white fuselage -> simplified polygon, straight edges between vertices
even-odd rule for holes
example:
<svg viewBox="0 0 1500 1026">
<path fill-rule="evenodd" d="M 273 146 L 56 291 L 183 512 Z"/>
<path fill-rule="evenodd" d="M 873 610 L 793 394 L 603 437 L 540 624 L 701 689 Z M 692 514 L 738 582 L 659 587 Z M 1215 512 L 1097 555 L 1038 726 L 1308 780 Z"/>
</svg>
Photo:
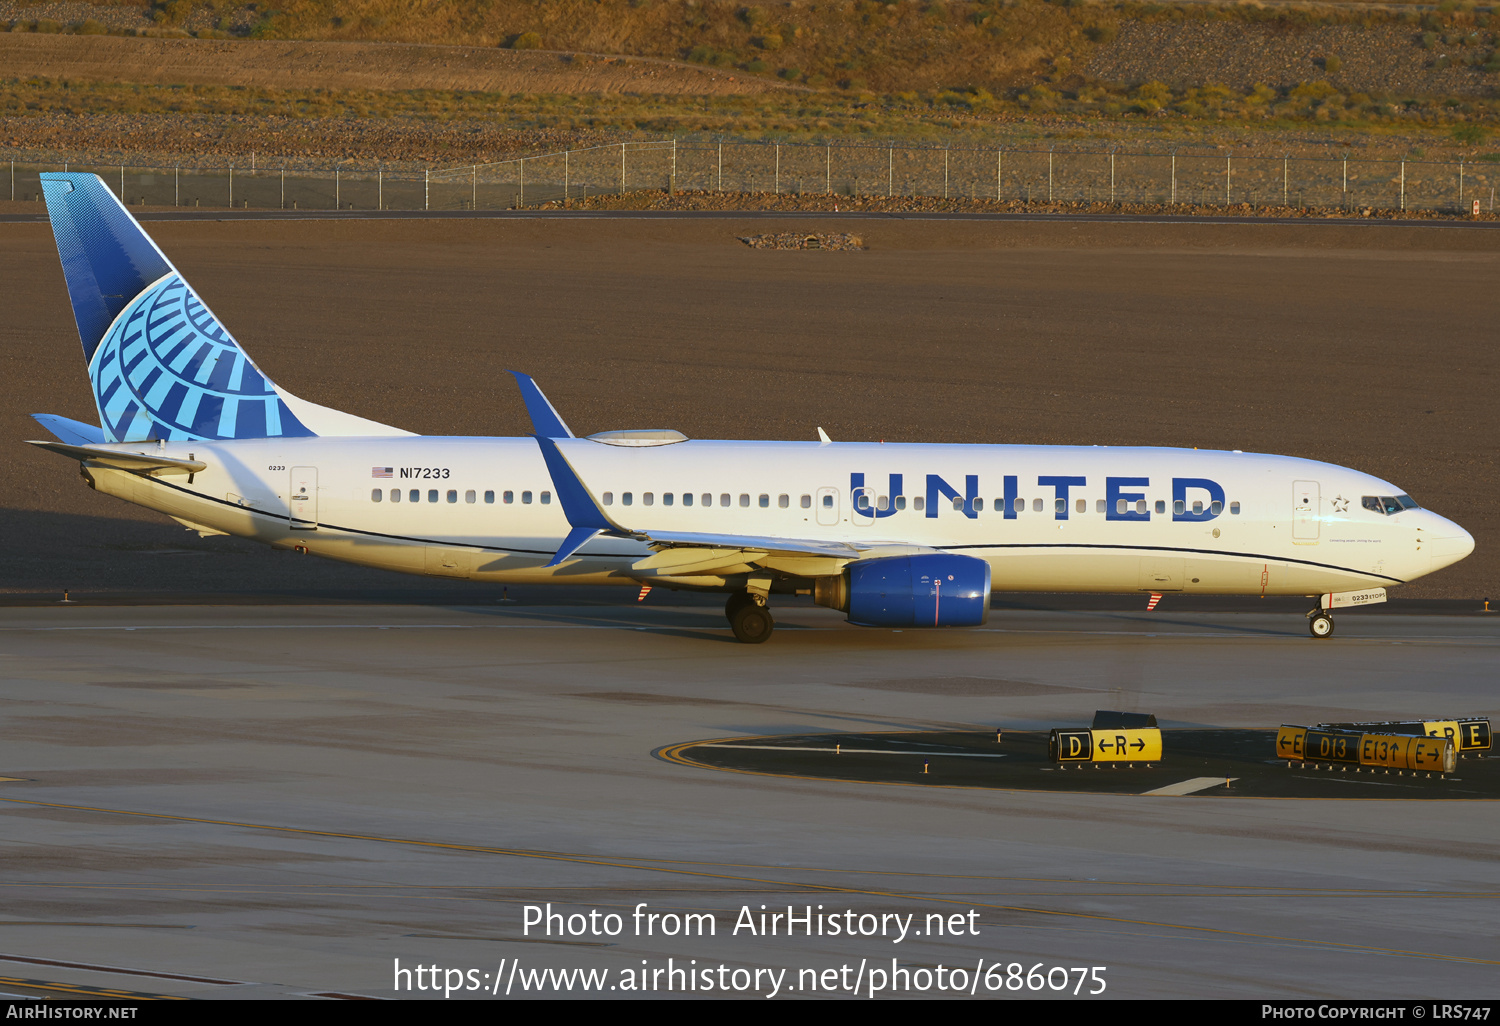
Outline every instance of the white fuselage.
<svg viewBox="0 0 1500 1026">
<path fill-rule="evenodd" d="M 1190 592 L 1225 594 L 1305 595 L 1402 584 L 1464 557 L 1474 544 L 1463 528 L 1425 509 L 1407 509 L 1390 516 L 1364 507 L 1363 497 L 1401 494 L 1388 482 L 1340 466 L 1282 456 L 1161 448 L 706 441 L 630 446 L 579 438 L 557 443 L 602 510 L 622 528 L 851 542 L 875 555 L 938 548 L 988 560 L 995 591 Z M 534 438 L 404 436 L 372 438 L 277 438 L 210 442 L 120 443 L 105 448 L 198 460 L 208 465 L 201 473 L 150 476 L 86 465 L 95 488 L 178 518 L 189 526 L 388 570 L 501 582 L 636 583 L 654 575 L 631 567 L 652 551 L 634 539 L 598 537 L 558 567 L 543 569 L 570 528 Z M 725 587 L 725 576 L 663 580 L 684 586 Z"/>
</svg>

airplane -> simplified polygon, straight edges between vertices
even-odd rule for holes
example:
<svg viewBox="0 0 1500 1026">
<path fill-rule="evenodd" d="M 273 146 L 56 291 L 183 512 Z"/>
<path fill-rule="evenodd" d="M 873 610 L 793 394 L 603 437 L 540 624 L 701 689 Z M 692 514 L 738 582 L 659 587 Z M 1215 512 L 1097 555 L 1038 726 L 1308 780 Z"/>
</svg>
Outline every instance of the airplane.
<svg viewBox="0 0 1500 1026">
<path fill-rule="evenodd" d="M 1334 610 L 1385 601 L 1386 590 L 1455 563 L 1473 551 L 1473 536 L 1384 480 L 1345 467 L 1288 456 L 1175 448 L 834 442 L 818 427 L 818 441 L 693 440 L 667 429 L 615 430 L 577 438 L 529 375 L 513 371 L 534 430 L 523 438 L 424 436 L 298 399 L 264 374 L 100 178 L 84 173 L 46 173 L 42 185 L 100 417 L 97 426 L 45 413 L 33 416 L 58 439 L 31 443 L 76 460 L 89 487 L 163 513 L 201 535 L 231 535 L 302 553 L 412 574 L 506 583 L 631 585 L 727 593 L 725 614 L 739 642 L 762 643 L 773 633 L 770 595 L 805 594 L 860 625 L 895 628 L 984 625 L 994 591 L 1149 594 L 1148 610 L 1165 594 L 1304 596 L 1317 600 L 1307 617 L 1313 638 L 1332 636 Z"/>
</svg>

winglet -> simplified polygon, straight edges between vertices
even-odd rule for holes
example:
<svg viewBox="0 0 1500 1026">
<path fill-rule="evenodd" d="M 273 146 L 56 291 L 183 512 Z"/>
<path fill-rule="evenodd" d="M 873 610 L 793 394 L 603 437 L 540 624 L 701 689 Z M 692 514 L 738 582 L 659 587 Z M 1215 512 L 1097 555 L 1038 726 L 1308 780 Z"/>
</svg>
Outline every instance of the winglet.
<svg viewBox="0 0 1500 1026">
<path fill-rule="evenodd" d="M 530 376 L 520 372 L 510 371 L 517 381 L 536 436 L 548 438 L 571 438 L 575 437 L 560 417 L 553 406 Z"/>
<path fill-rule="evenodd" d="M 589 541 L 603 532 L 595 528 L 583 527 L 575 527 L 570 532 L 551 560 L 543 566 L 544 570 L 559 565 L 570 557 L 580 548 Z"/>
</svg>

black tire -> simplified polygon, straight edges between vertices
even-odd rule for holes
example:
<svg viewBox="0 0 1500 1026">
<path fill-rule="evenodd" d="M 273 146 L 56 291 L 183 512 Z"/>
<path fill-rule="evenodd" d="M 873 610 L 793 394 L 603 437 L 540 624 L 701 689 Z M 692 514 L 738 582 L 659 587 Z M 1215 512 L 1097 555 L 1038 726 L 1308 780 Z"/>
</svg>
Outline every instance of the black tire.
<svg viewBox="0 0 1500 1026">
<path fill-rule="evenodd" d="M 1333 618 L 1325 613 L 1318 613 L 1309 618 L 1309 627 L 1311 635 L 1315 638 L 1323 639 L 1331 636 L 1334 631 L 1334 623 Z"/>
<path fill-rule="evenodd" d="M 774 622 L 768 608 L 751 602 L 735 611 L 730 621 L 733 632 L 738 641 L 748 644 L 762 643 L 769 639 L 774 629 Z"/>
<path fill-rule="evenodd" d="M 725 615 L 731 625 L 735 622 L 736 612 L 748 604 L 754 604 L 754 598 L 746 591 L 739 591 L 730 594 L 725 604 Z"/>
</svg>

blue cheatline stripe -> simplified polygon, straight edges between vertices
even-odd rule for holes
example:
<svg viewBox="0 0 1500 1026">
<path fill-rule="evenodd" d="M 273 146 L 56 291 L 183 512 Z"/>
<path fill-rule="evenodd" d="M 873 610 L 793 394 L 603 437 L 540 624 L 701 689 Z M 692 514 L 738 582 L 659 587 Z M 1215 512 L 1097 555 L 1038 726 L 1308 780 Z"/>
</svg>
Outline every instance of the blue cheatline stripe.
<svg viewBox="0 0 1500 1026">
<path fill-rule="evenodd" d="M 1234 558 L 1303 565 L 1338 571 L 1403 584 L 1405 580 L 1376 573 L 1308 560 L 1232 551 L 1168 546 L 1133 545 L 1093 543 L 981 543 L 970 545 L 954 545 L 937 547 L 945 551 L 980 549 L 1073 549 L 1143 551 L 1226 556 Z"/>
</svg>

